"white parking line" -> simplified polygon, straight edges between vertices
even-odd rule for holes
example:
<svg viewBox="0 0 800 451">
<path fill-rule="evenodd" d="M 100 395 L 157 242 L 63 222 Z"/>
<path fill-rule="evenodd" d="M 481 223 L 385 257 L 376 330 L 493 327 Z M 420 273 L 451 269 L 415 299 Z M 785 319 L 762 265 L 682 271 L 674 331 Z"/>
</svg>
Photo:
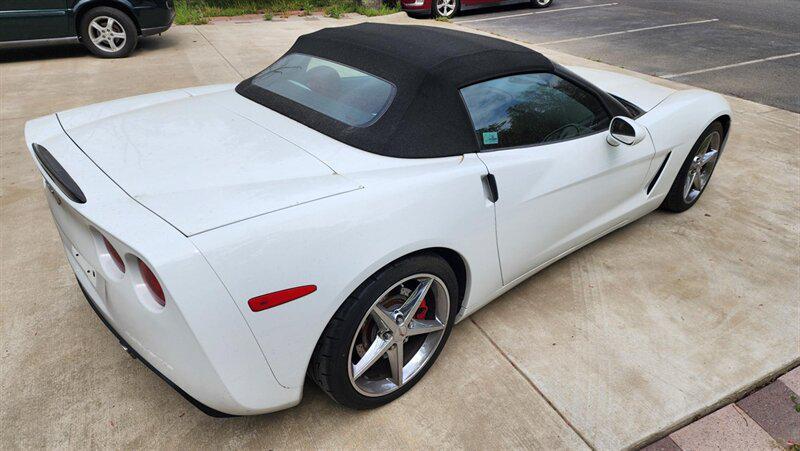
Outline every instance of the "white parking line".
<svg viewBox="0 0 800 451">
<path fill-rule="evenodd" d="M 651 30 L 675 27 L 700 24 L 714 22 L 718 21 L 720 19 L 706 19 L 708 20 L 703 20 L 670 24 L 634 29 L 600 34 L 580 37 L 558 40 L 534 43 L 536 45 L 546 45 L 551 44 L 571 42 L 589 39 L 611 36 L 620 35 L 628 33 L 632 33 Z"/>
<path fill-rule="evenodd" d="M 674 74 L 661 75 L 660 77 L 663 78 L 668 79 L 697 74 L 713 71 L 737 67 L 769 61 L 798 56 L 800 56 L 800 51 L 795 53 L 787 54 L 775 56 L 732 64 L 713 67 L 709 68 Z"/>
<path fill-rule="evenodd" d="M 466 23 L 470 23 L 511 18 L 531 15 L 536 14 L 542 14 L 560 12 L 558 11 L 572 10 L 601 7 L 618 5 L 618 3 L 610 3 L 573 7 L 550 9 L 540 11 L 517 14 L 498 16 L 476 19 L 455 21 L 456 24 Z"/>
</svg>

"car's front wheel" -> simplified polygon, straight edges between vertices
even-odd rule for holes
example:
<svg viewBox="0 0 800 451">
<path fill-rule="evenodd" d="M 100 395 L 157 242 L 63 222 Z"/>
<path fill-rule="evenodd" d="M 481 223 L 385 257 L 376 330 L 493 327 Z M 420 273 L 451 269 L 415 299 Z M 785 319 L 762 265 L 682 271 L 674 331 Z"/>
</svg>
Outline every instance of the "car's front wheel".
<svg viewBox="0 0 800 451">
<path fill-rule="evenodd" d="M 98 7 L 92 9 L 85 14 L 81 20 L 80 28 L 81 40 L 88 50 L 97 56 L 105 58 L 118 58 L 127 56 L 135 49 L 138 38 L 138 34 L 136 26 L 130 17 L 118 9 L 107 7 Z"/>
<path fill-rule="evenodd" d="M 439 17 L 447 19 L 454 17 L 460 9 L 460 0 L 433 0 L 433 15 L 438 18 Z"/>
<path fill-rule="evenodd" d="M 377 407 L 398 398 L 420 380 L 437 358 L 449 335 L 457 312 L 458 289 L 456 275 L 445 260 L 433 254 L 419 254 L 396 262 L 383 269 L 360 286 L 343 304 L 327 326 L 315 350 L 309 370 L 311 378 L 336 401 L 351 408 L 362 409 Z"/>
<path fill-rule="evenodd" d="M 724 129 L 721 123 L 717 121 L 707 127 L 695 144 L 684 162 L 667 196 L 660 207 L 666 210 L 676 212 L 682 212 L 690 208 L 697 202 L 707 185 L 719 159 L 724 135 Z"/>
<path fill-rule="evenodd" d="M 533 7 L 538 8 L 542 8 L 549 7 L 553 2 L 553 0 L 530 0 Z"/>
</svg>

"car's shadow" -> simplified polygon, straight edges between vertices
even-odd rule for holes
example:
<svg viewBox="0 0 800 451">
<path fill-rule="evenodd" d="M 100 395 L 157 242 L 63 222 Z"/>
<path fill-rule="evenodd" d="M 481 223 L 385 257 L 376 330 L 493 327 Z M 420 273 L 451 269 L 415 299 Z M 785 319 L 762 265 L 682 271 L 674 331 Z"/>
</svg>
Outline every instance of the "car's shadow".
<svg viewBox="0 0 800 451">
<path fill-rule="evenodd" d="M 73 58 L 89 56 L 92 54 L 78 41 L 64 43 L 38 42 L 25 43 L 18 46 L 0 48 L 0 63 Z M 179 45 L 179 41 L 175 36 L 166 35 L 140 38 L 136 50 L 127 57 L 134 58 L 142 54 Z"/>
<path fill-rule="evenodd" d="M 495 6 L 468 10 L 460 12 L 454 19 L 453 22 L 457 23 L 459 18 L 476 18 L 473 16 L 479 16 L 484 14 L 502 12 L 514 12 L 522 10 L 538 11 L 529 4 L 525 3 L 523 4 L 519 4 Z"/>
</svg>

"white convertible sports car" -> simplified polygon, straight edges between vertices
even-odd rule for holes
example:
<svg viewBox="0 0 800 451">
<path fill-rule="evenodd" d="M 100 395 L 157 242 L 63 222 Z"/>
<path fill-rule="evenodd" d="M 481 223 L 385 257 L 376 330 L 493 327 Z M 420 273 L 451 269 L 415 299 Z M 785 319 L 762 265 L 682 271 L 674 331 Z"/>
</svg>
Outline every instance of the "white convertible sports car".
<svg viewBox="0 0 800 451">
<path fill-rule="evenodd" d="M 703 193 L 722 150 L 731 124 L 730 107 L 720 95 L 700 90 L 677 91 L 615 73 L 559 65 L 533 51 L 506 41 L 434 27 L 363 24 L 305 34 L 278 62 L 239 84 L 169 91 L 102 103 L 46 116 L 26 123 L 26 141 L 43 177 L 49 203 L 70 264 L 90 304 L 125 347 L 206 413 L 236 415 L 270 412 L 298 404 L 307 374 L 338 402 L 354 408 L 376 407 L 399 397 L 421 379 L 440 353 L 454 324 L 562 256 L 660 207 L 675 212 L 689 209 Z"/>
</svg>

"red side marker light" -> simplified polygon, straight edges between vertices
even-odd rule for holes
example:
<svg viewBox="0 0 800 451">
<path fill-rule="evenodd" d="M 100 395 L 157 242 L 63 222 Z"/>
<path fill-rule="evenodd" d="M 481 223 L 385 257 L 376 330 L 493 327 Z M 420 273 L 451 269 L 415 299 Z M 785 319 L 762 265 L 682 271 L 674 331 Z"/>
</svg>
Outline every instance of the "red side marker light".
<svg viewBox="0 0 800 451">
<path fill-rule="evenodd" d="M 257 312 L 277 306 L 297 299 L 317 291 L 317 285 L 304 285 L 254 297 L 247 302 L 253 312 Z"/>
</svg>

